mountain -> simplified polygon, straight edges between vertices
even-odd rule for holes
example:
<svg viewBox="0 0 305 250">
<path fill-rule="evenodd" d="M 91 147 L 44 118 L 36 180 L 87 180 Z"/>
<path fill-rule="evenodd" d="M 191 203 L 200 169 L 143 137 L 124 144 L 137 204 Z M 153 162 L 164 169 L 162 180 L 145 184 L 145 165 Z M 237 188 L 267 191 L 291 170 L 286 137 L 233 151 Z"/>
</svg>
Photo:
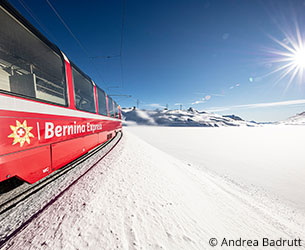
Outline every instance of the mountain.
<svg viewBox="0 0 305 250">
<path fill-rule="evenodd" d="M 239 121 L 243 121 L 243 119 L 238 116 L 236 116 L 233 114 L 231 115 L 224 115 L 223 117 L 231 118 L 231 119 Z"/>
<path fill-rule="evenodd" d="M 132 108 L 126 108 L 121 110 L 127 124 L 132 124 L 145 125 L 170 126 L 195 126 L 210 127 L 233 126 L 257 126 L 256 122 L 251 122 L 245 121 L 239 117 L 234 115 L 221 116 L 221 115 L 210 113 L 204 111 L 200 111 L 190 108 L 187 110 L 144 110 Z"/>
<path fill-rule="evenodd" d="M 301 112 L 303 113 L 296 114 L 296 115 L 289 118 L 285 120 L 278 123 L 278 124 L 291 125 L 305 125 L 305 112 Z"/>
</svg>

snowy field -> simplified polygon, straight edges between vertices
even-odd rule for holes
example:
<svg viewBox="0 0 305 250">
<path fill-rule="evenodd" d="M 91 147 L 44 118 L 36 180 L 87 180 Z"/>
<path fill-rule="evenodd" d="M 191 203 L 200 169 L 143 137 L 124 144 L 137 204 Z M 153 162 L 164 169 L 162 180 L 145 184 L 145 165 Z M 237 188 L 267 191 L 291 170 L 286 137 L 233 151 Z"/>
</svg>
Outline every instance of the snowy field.
<svg viewBox="0 0 305 250">
<path fill-rule="evenodd" d="M 297 190 L 305 176 L 302 170 L 302 146 L 304 141 L 303 128 L 297 127 L 286 131 L 282 129 L 256 128 L 243 129 L 239 128 L 173 128 L 151 127 L 129 127 L 124 129 L 123 139 L 113 151 L 77 183 L 36 218 L 19 234 L 8 242 L 3 248 L 20 249 L 169 249 L 175 250 L 204 249 L 237 249 L 237 247 L 218 246 L 225 236 L 227 240 L 258 240 L 260 245 L 256 247 L 247 247 L 247 249 L 304 249 L 305 231 L 304 202 L 295 197 L 304 197 L 304 189 Z M 302 238 L 304 247 L 261 247 L 263 236 L 274 240 Z M 277 194 L 285 198 L 300 208 L 295 208 L 277 198 Z M 212 238 L 217 238 L 219 243 L 217 247 L 211 247 L 208 241 Z M 293 191 L 299 191 L 288 199 Z M 270 194 L 262 192 L 266 188 Z M 266 139 L 271 138 L 275 140 L 270 142 Z"/>
<path fill-rule="evenodd" d="M 276 126 L 252 127 L 237 127 L 207 128 L 179 128 L 138 126 L 125 128 L 126 130 L 135 134 L 154 146 L 187 163 L 191 163 L 201 169 L 215 172 L 219 175 L 228 177 L 238 183 L 262 189 L 288 202 L 302 210 L 305 211 L 305 160 L 304 156 L 305 126 L 286 126 L 274 125 Z"/>
</svg>

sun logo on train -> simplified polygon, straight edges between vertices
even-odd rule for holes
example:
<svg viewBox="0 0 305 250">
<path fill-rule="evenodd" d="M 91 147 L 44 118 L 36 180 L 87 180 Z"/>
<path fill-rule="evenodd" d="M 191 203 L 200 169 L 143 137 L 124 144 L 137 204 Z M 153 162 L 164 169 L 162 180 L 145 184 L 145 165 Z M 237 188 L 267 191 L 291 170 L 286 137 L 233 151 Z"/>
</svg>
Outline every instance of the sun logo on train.
<svg viewBox="0 0 305 250">
<path fill-rule="evenodd" d="M 27 123 L 26 119 L 22 124 L 17 120 L 16 121 L 16 126 L 14 126 L 10 125 L 10 129 L 14 132 L 7 137 L 12 138 L 14 138 L 14 140 L 12 144 L 13 145 L 17 144 L 18 142 L 20 143 L 20 147 L 22 147 L 26 141 L 29 145 L 30 143 L 30 137 L 34 138 L 34 135 L 29 131 L 31 131 L 33 127 L 29 127 L 28 128 Z"/>
</svg>

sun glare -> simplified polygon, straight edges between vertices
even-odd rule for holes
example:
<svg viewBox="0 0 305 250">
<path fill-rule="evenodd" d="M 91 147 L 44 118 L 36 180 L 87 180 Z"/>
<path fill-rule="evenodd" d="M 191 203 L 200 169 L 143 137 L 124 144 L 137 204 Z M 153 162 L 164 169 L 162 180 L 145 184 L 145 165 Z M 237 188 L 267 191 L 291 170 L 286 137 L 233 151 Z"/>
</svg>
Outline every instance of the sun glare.
<svg viewBox="0 0 305 250">
<path fill-rule="evenodd" d="M 303 48 L 298 49 L 300 50 L 296 50 L 293 56 L 293 58 L 292 58 L 295 65 L 297 67 L 305 69 L 305 49 Z"/>
<path fill-rule="evenodd" d="M 305 62 L 305 40 L 301 33 L 298 25 L 295 25 L 295 33 L 293 36 L 291 30 L 287 31 L 282 30 L 285 37 L 283 40 L 279 40 L 271 36 L 270 37 L 278 46 L 279 44 L 279 49 L 268 49 L 267 53 L 269 57 L 268 56 L 267 62 L 273 64 L 275 68 L 273 71 L 267 74 L 268 75 L 278 72 L 279 76 L 275 83 L 277 83 L 285 78 L 286 80 L 287 78 L 286 91 L 294 80 L 299 84 L 304 84 Z"/>
</svg>

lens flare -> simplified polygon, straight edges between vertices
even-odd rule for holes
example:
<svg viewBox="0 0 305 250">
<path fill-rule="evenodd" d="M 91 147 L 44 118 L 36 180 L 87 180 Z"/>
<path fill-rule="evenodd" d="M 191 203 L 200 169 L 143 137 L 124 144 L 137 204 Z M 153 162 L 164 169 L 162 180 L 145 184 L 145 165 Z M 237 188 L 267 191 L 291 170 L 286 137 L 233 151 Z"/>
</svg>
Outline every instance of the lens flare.
<svg viewBox="0 0 305 250">
<path fill-rule="evenodd" d="M 304 48 L 302 48 L 296 51 L 295 52 L 292 59 L 294 63 L 295 67 L 303 68 L 304 70 L 305 66 L 305 52 Z"/>
<path fill-rule="evenodd" d="M 279 76 L 275 83 L 277 83 L 285 78 L 288 79 L 286 87 L 286 91 L 290 86 L 293 81 L 294 81 L 300 84 L 304 84 L 305 60 L 305 41 L 300 31 L 299 26 L 295 22 L 295 31 L 293 35 L 292 31 L 294 30 L 286 31 L 282 30 L 285 37 L 283 40 L 279 40 L 269 35 L 270 38 L 278 45 L 279 49 L 268 49 L 267 52 L 268 59 L 267 60 L 268 63 L 272 63 L 275 67 L 273 71 L 267 74 L 268 75 L 278 72 Z"/>
</svg>

